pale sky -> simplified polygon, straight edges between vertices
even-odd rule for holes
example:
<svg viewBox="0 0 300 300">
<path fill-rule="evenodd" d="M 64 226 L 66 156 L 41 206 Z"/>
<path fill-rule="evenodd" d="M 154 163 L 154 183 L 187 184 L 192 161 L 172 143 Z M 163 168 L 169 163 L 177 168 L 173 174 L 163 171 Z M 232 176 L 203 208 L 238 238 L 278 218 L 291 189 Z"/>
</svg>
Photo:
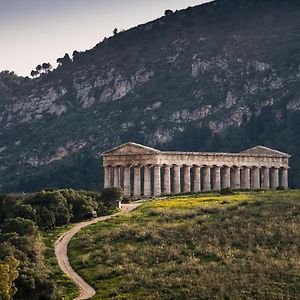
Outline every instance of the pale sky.
<svg viewBox="0 0 300 300">
<path fill-rule="evenodd" d="M 92 48 L 106 36 L 111 36 L 114 28 L 127 29 L 163 16 L 165 9 L 181 9 L 211 1 L 209 0 L 88 0 L 0 0 L 0 71 L 7 70 L 14 71 L 19 75 L 28 76 L 31 70 L 43 62 L 49 62 L 54 65 L 58 57 L 62 57 L 66 53 L 72 54 L 74 50 L 80 51 Z"/>
</svg>

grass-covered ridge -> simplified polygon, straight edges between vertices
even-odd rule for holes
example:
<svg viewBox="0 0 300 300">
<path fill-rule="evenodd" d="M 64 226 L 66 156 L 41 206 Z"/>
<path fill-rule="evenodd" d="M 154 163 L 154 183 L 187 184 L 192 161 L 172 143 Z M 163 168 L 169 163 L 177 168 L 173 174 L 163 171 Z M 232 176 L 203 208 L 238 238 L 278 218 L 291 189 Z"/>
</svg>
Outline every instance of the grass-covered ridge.
<svg viewBox="0 0 300 300">
<path fill-rule="evenodd" d="M 78 234 L 71 242 L 69 252 L 72 265 L 97 291 L 97 295 L 93 299 L 225 299 L 296 299 L 300 291 L 300 191 L 279 191 L 277 192 L 241 193 L 225 196 L 211 195 L 187 196 L 153 201 L 146 203 L 133 213 L 117 217 L 111 220 L 88 227 Z"/>
</svg>

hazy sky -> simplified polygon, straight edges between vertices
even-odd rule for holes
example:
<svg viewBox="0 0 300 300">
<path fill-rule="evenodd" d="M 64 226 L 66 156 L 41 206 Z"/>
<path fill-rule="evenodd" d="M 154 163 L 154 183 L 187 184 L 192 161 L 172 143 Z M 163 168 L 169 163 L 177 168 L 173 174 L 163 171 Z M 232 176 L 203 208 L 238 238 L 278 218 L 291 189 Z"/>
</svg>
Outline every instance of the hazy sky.
<svg viewBox="0 0 300 300">
<path fill-rule="evenodd" d="M 157 18 L 163 15 L 166 9 L 175 10 L 197 5 L 210 0 L 0 0 L 0 71 L 8 69 L 20 75 L 27 75 L 39 64 L 45 62 L 55 63 L 57 58 L 62 56 L 67 52 L 71 55 L 74 50 L 86 50 L 92 48 L 106 36 L 111 36 L 114 28 L 127 29 Z"/>
</svg>

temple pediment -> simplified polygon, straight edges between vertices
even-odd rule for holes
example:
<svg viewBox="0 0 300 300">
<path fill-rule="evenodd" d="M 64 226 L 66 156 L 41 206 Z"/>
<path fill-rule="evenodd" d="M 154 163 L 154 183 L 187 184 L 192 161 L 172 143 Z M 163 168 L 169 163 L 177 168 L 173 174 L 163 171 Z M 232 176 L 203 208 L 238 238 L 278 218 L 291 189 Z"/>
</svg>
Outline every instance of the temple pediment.
<svg viewBox="0 0 300 300">
<path fill-rule="evenodd" d="M 138 154 L 159 154 L 160 152 L 159 150 L 149 147 L 135 143 L 131 142 L 124 144 L 109 150 L 103 153 L 103 155 L 119 155 Z"/>
<path fill-rule="evenodd" d="M 242 152 L 241 153 L 241 154 L 245 154 L 266 156 L 283 157 L 290 157 L 290 155 L 286 153 L 285 153 L 272 149 L 262 146 L 257 146 L 246 150 Z"/>
</svg>

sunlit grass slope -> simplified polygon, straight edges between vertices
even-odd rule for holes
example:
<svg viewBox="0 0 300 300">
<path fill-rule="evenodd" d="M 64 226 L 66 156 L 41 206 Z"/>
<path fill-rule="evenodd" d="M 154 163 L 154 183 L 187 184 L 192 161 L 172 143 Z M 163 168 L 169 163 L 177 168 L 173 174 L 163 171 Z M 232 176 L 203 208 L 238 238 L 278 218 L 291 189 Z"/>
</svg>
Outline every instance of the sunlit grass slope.
<svg viewBox="0 0 300 300">
<path fill-rule="evenodd" d="M 298 299 L 300 290 L 300 191 L 277 191 L 275 192 L 241 193 L 225 196 L 208 194 L 172 198 L 147 202 L 135 212 L 115 218 L 106 222 L 91 226 L 76 235 L 70 246 L 71 264 L 98 291 L 94 299 L 270 299 Z"/>
</svg>

